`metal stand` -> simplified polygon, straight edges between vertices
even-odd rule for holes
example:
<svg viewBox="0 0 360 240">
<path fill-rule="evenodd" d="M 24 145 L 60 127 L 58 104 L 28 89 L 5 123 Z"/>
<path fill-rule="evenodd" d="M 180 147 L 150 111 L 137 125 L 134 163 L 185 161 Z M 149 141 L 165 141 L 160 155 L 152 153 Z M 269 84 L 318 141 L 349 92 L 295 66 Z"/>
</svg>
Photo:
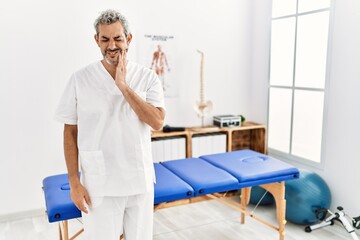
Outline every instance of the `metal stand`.
<svg viewBox="0 0 360 240">
<path fill-rule="evenodd" d="M 314 225 L 304 227 L 306 232 L 310 232 L 314 230 L 334 224 L 334 220 L 340 221 L 348 233 L 352 236 L 353 240 L 359 240 L 354 228 L 359 229 L 360 229 L 360 216 L 355 218 L 352 218 L 345 214 L 342 207 L 340 206 L 336 208 L 340 211 L 338 211 L 334 213 L 327 209 L 320 209 L 316 210 L 316 214 L 318 218 L 319 219 L 323 221 L 319 223 Z M 326 218 L 327 214 L 331 215 L 330 216 Z"/>
</svg>

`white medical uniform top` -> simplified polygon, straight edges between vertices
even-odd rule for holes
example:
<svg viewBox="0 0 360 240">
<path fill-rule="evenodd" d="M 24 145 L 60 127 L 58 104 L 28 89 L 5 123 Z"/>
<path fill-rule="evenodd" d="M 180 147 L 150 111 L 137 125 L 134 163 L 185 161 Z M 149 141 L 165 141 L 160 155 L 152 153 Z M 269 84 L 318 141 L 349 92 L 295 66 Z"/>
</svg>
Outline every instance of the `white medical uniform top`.
<svg viewBox="0 0 360 240">
<path fill-rule="evenodd" d="M 99 60 L 74 73 L 71 78 L 62 96 L 54 118 L 63 124 L 78 125 L 78 145 L 81 174 L 81 181 L 88 191 L 90 196 L 123 196 L 143 193 L 152 189 L 155 178 L 151 148 L 151 130 L 149 126 L 141 121 L 125 99 L 116 85 L 114 80 Z M 161 84 L 156 74 L 151 70 L 128 60 L 127 66 L 126 81 L 129 87 L 137 93 L 142 99 L 156 107 L 164 108 L 164 97 Z"/>
</svg>

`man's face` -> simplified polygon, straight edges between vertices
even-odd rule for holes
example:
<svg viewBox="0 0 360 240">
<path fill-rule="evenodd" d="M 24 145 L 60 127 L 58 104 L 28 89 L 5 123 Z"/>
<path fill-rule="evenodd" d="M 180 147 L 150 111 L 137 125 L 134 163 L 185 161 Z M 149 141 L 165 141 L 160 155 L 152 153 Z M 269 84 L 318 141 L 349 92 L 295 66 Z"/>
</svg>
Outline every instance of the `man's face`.
<svg viewBox="0 0 360 240">
<path fill-rule="evenodd" d="M 118 59 L 122 52 L 127 50 L 132 38 L 131 34 L 128 35 L 128 37 L 125 36 L 123 27 L 119 21 L 108 25 L 106 24 L 100 24 L 98 28 L 100 34 L 95 35 L 95 39 L 100 49 L 105 61 L 109 64 L 115 66 L 118 64 Z"/>
</svg>

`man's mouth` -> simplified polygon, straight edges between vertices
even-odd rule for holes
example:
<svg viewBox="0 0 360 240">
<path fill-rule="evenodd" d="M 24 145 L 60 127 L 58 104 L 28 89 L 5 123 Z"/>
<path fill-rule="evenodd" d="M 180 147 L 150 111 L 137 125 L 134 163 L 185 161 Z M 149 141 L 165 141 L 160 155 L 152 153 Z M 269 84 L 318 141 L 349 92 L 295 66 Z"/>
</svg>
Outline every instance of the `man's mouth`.
<svg viewBox="0 0 360 240">
<path fill-rule="evenodd" d="M 106 54 L 111 57 L 115 57 L 116 56 L 120 53 L 121 53 L 121 49 L 116 49 L 114 50 L 106 50 Z"/>
</svg>

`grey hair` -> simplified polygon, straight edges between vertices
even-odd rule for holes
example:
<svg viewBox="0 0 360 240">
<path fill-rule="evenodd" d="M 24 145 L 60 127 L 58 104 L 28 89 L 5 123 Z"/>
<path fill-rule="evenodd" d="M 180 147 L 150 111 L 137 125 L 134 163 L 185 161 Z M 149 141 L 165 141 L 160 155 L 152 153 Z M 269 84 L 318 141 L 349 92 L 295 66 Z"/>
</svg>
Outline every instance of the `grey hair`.
<svg viewBox="0 0 360 240">
<path fill-rule="evenodd" d="M 122 25 L 124 29 L 125 36 L 127 37 L 130 32 L 129 25 L 129 24 L 126 18 L 120 13 L 114 10 L 109 9 L 102 12 L 101 13 L 99 17 L 95 20 L 94 25 L 96 32 L 97 36 L 99 33 L 99 25 L 102 24 L 107 24 L 107 25 L 117 22 L 115 21 L 119 21 Z"/>
</svg>

